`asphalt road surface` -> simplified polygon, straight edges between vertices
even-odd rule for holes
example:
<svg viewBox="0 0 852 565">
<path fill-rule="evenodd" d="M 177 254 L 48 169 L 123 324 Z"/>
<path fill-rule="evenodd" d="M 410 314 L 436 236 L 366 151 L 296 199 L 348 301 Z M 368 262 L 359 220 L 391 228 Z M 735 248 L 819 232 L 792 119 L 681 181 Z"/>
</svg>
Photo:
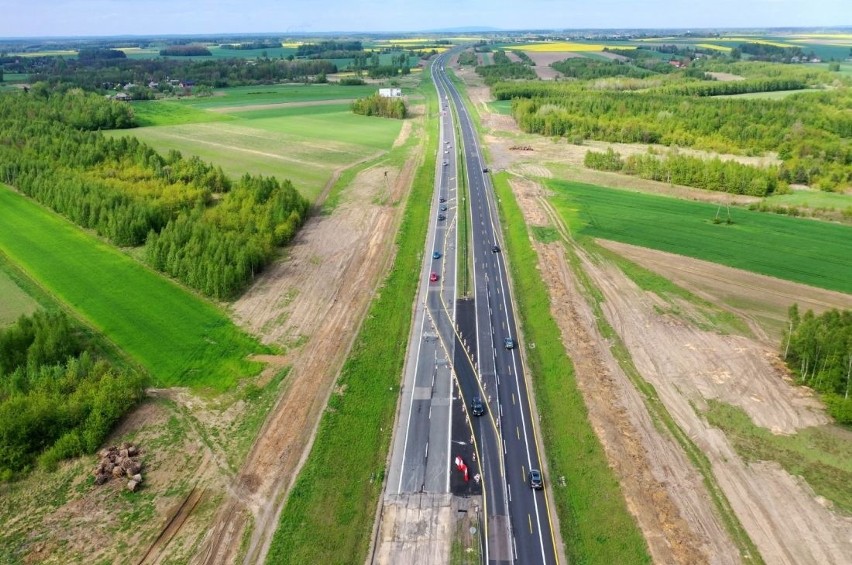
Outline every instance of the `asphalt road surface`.
<svg viewBox="0 0 852 565">
<path fill-rule="evenodd" d="M 409 346 L 397 432 L 394 441 L 386 490 L 387 494 L 424 493 L 482 494 L 484 517 L 483 547 L 485 561 L 496 564 L 519 563 L 524 564 L 557 563 L 547 502 L 543 492 L 529 488 L 528 471 L 541 468 L 517 334 L 501 244 L 493 190 L 481 156 L 478 139 L 464 103 L 443 69 L 449 55 L 443 54 L 433 63 L 431 71 L 438 91 L 441 128 L 435 191 L 431 202 L 432 220 L 429 228 L 421 273 L 421 284 Z M 458 215 L 467 212 L 472 241 L 474 303 L 456 298 L 457 233 Z M 469 193 L 469 211 L 458 200 L 459 174 L 464 174 Z M 470 414 L 471 400 L 478 395 L 486 404 L 485 414 L 476 418 Z M 464 481 L 453 463 L 456 456 L 463 457 L 473 480 Z M 458 117 L 461 139 L 456 139 L 453 109 Z M 514 347 L 505 348 L 505 338 L 512 338 Z M 459 146 L 463 151 L 463 161 L 457 160 Z"/>
<path fill-rule="evenodd" d="M 444 55 L 435 66 L 437 80 L 450 93 L 446 101 L 455 107 L 459 120 L 469 189 L 477 332 L 475 359 L 481 388 L 485 393 L 498 445 L 502 447 L 502 466 L 500 459 L 487 452 L 489 441 L 482 444 L 483 475 L 486 485 L 492 481 L 488 478 L 499 474 L 505 487 L 505 508 L 500 507 L 501 500 L 494 489 L 486 488 L 489 521 L 488 530 L 491 550 L 488 557 L 491 562 L 510 560 L 522 564 L 556 563 L 555 542 L 546 498 L 543 491 L 531 489 L 529 485 L 529 470 L 541 468 L 534 416 L 530 408 L 527 383 L 518 347 L 520 346 L 504 260 L 494 193 L 471 118 L 457 90 L 444 73 Z M 511 554 L 507 555 L 499 543 L 501 528 L 506 528 L 511 544 Z M 511 339 L 512 347 L 506 348 L 506 339 Z M 508 518 L 504 524 L 500 517 L 507 514 Z M 543 488 L 549 488 L 546 476 Z"/>
</svg>

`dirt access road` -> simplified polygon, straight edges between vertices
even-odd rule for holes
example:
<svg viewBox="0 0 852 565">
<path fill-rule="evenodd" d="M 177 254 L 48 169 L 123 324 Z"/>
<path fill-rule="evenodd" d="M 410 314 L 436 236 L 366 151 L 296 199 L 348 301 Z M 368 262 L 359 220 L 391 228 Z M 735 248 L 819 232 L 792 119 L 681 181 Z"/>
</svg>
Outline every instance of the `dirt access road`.
<svg viewBox="0 0 852 565">
<path fill-rule="evenodd" d="M 372 167 L 360 173 L 342 195 L 339 203 L 330 215 L 315 216 L 307 223 L 288 250 L 288 258 L 271 268 L 234 307 L 235 316 L 241 324 L 267 341 L 287 348 L 286 363 L 291 366 L 282 395 L 275 406 L 239 474 L 234 479 L 195 563 L 235 563 L 246 526 L 252 526 L 244 562 L 263 562 L 288 491 L 308 453 L 321 415 L 336 378 L 378 284 L 391 262 L 394 237 L 404 206 L 400 205 L 410 187 L 416 161 L 412 157 L 401 170 L 383 166 Z"/>
</svg>

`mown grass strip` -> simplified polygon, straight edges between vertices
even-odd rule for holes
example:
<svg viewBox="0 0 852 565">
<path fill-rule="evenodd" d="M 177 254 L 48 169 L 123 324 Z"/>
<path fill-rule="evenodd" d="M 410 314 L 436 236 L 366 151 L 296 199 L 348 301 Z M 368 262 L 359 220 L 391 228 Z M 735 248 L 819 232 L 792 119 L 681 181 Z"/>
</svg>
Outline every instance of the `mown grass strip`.
<svg viewBox="0 0 852 565">
<path fill-rule="evenodd" d="M 406 339 L 412 322 L 412 304 L 416 290 L 430 209 L 426 205 L 434 188 L 437 122 L 433 119 L 427 126 L 425 148 L 426 159 L 418 168 L 397 238 L 397 250 L 393 266 L 370 309 L 337 384 L 338 394 L 333 395 L 322 418 L 314 445 L 282 512 L 279 526 L 274 535 L 267 559 L 267 563 L 364 563 L 369 546 L 378 498 L 381 494 L 407 343 Z M 427 95 L 427 115 L 435 113 L 437 104 L 430 82 L 424 82 L 423 90 Z"/>
<path fill-rule="evenodd" d="M 247 361 L 248 354 L 270 351 L 236 327 L 220 309 L 152 271 L 131 258 L 4 185 L 0 186 L 0 251 L 46 291 L 68 306 L 73 314 L 104 335 L 149 372 L 158 386 L 179 385 L 223 390 L 233 385 L 238 379 L 258 373 L 262 364 Z"/>
<path fill-rule="evenodd" d="M 551 313 L 547 289 L 539 274 L 537 256 L 530 243 L 530 237 L 522 214 L 508 185 L 508 175 L 501 173 L 493 176 L 509 256 L 514 291 L 525 341 L 537 346 L 527 349 L 526 354 L 540 417 L 541 432 L 550 473 L 550 481 L 569 563 L 650 563 L 650 558 L 645 541 L 626 505 L 617 480 L 609 466 L 603 449 L 588 420 L 586 407 L 576 383 L 573 366 L 562 345 L 560 331 Z"/>
</svg>

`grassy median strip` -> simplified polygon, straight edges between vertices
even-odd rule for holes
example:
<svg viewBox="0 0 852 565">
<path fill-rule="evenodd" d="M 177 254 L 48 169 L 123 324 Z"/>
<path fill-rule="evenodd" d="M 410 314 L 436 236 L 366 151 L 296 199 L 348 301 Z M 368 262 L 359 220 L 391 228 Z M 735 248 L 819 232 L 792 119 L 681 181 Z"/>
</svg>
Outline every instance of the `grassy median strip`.
<svg viewBox="0 0 852 565">
<path fill-rule="evenodd" d="M 412 306 L 419 278 L 422 253 L 430 211 L 428 204 L 434 187 L 437 144 L 437 121 L 431 119 L 426 126 L 425 160 L 418 168 L 397 238 L 397 251 L 393 266 L 370 309 L 337 384 L 337 392 L 331 398 L 309 457 L 286 503 L 267 558 L 267 563 L 322 563 L 326 564 L 365 563 L 378 499 L 381 493 L 407 345 L 407 338 L 412 320 Z M 427 95 L 427 116 L 436 113 L 437 101 L 429 83 L 424 81 L 423 90 Z"/>
<path fill-rule="evenodd" d="M 526 353 L 540 417 L 540 424 L 550 475 L 550 480 L 568 560 L 572 563 L 650 563 L 650 558 L 645 541 L 627 508 L 617 480 L 609 467 L 604 451 L 587 418 L 587 410 L 574 376 L 573 366 L 562 345 L 560 331 L 551 314 L 548 293 L 537 268 L 538 258 L 530 243 L 530 237 L 521 212 L 509 187 L 507 174 L 493 175 L 510 260 L 511 274 L 523 332 L 527 344 L 536 345 L 527 349 Z"/>
</svg>

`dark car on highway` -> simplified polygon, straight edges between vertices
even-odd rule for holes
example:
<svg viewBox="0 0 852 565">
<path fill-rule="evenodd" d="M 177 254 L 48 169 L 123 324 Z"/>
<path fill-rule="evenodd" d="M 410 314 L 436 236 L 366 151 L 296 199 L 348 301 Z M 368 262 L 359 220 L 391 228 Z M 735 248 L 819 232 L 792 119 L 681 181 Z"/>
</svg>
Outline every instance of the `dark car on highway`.
<svg viewBox="0 0 852 565">
<path fill-rule="evenodd" d="M 529 473 L 529 480 L 530 488 L 535 489 L 543 489 L 543 481 L 542 476 L 540 471 L 536 469 L 531 469 Z"/>
<path fill-rule="evenodd" d="M 492 252 L 497 253 L 501 250 L 500 249 L 499 245 L 495 244 L 492 247 Z"/>
<path fill-rule="evenodd" d="M 471 413 L 475 416 L 480 416 L 484 414 L 485 409 L 482 400 L 479 396 L 474 396 L 471 401 Z"/>
<path fill-rule="evenodd" d="M 442 221 L 446 219 L 446 216 L 443 214 L 439 214 L 437 218 L 440 221 Z"/>
<path fill-rule="evenodd" d="M 505 349 L 512 349 L 515 347 L 515 343 L 513 339 L 510 337 L 506 337 L 504 340 L 504 345 Z"/>
<path fill-rule="evenodd" d="M 434 251 L 432 255 L 432 258 L 435 259 L 440 259 L 442 255 L 441 254 L 439 251 Z"/>
</svg>

